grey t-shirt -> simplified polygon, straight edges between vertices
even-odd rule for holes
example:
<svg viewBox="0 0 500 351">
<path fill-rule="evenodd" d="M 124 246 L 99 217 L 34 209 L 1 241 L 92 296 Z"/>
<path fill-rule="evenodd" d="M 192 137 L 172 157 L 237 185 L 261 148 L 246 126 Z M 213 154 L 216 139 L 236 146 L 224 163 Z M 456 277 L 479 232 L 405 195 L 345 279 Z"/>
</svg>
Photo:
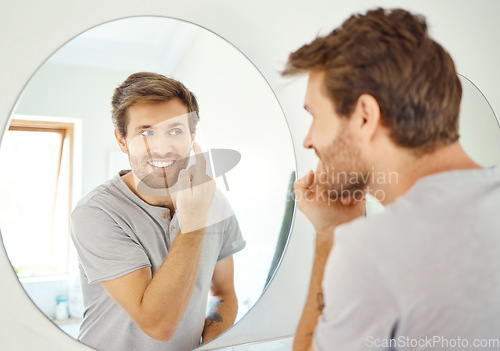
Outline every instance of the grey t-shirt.
<svg viewBox="0 0 500 351">
<path fill-rule="evenodd" d="M 500 334 L 500 166 L 476 170 L 464 170 L 439 173 L 422 178 L 403 196 L 387 207 L 384 212 L 365 218 L 361 218 L 336 228 L 334 248 L 327 261 L 323 283 L 325 308 L 314 333 L 313 343 L 316 351 L 329 350 L 351 351 L 372 350 L 499 350 Z"/>
<path fill-rule="evenodd" d="M 84 318 L 80 330 L 79 340 L 84 343 L 99 350 L 164 350 L 192 350 L 198 346 L 203 329 L 209 288 L 215 265 L 217 261 L 230 256 L 244 248 L 245 242 L 242 237 L 238 223 L 225 197 L 217 189 L 209 214 L 209 222 L 213 224 L 208 227 L 205 233 L 196 283 L 188 306 L 172 340 L 164 342 L 153 339 L 143 332 L 128 316 L 125 311 L 110 298 L 100 282 L 114 279 L 143 267 L 151 267 L 153 275 L 163 263 L 179 229 L 179 223 L 175 213 L 172 219 L 168 209 L 149 205 L 134 194 L 120 178 L 127 171 L 122 171 L 110 180 L 96 188 L 79 201 L 71 216 L 71 230 L 72 238 L 78 253 L 84 304 Z"/>
</svg>

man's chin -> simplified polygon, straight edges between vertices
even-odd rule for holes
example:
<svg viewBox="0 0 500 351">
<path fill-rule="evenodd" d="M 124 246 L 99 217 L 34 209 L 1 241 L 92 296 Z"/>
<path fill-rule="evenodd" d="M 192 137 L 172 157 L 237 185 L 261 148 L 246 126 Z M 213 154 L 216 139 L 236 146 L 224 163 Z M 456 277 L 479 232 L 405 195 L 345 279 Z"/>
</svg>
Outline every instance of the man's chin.
<svg viewBox="0 0 500 351">
<path fill-rule="evenodd" d="M 167 179 L 167 183 L 163 177 L 159 178 L 159 179 L 153 175 L 151 175 L 142 179 L 137 185 L 137 190 L 141 195 L 152 196 L 165 196 L 167 188 L 170 188 L 176 184 L 178 178 L 172 179 Z"/>
<path fill-rule="evenodd" d="M 328 195 L 329 198 L 333 200 L 337 200 L 344 197 L 350 197 L 354 196 L 354 197 L 358 198 L 364 194 L 365 185 L 360 184 L 332 184 L 324 186 L 324 190 Z"/>
</svg>

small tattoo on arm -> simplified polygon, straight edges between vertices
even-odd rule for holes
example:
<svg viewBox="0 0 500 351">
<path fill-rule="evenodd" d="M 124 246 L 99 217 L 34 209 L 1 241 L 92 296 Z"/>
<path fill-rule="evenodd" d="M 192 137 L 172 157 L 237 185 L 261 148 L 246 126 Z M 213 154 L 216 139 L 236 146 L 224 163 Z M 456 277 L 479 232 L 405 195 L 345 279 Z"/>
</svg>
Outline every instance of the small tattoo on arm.
<svg viewBox="0 0 500 351">
<path fill-rule="evenodd" d="M 222 322 L 223 320 L 222 316 L 219 314 L 215 312 L 214 312 L 207 316 L 207 317 L 210 322 L 205 326 L 209 327 L 212 326 L 214 322 Z"/>
<path fill-rule="evenodd" d="M 321 311 L 323 310 L 325 305 L 324 306 L 324 302 L 323 293 L 321 292 L 317 294 L 318 310 Z"/>
<path fill-rule="evenodd" d="M 213 304 L 212 308 L 212 312 L 206 317 L 210 322 L 205 326 L 208 327 L 209 327 L 214 324 L 212 323 L 218 322 L 222 322 L 223 320 L 222 316 L 218 313 L 216 311 L 220 304 L 221 304 L 225 301 L 222 299 L 221 299 L 219 300 Z"/>
</svg>

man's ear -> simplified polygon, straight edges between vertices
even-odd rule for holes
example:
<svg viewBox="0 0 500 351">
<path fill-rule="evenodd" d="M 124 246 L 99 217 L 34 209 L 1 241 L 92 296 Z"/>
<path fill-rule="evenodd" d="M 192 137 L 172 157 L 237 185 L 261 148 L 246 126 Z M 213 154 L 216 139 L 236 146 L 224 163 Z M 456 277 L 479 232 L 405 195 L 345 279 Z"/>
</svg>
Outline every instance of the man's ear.
<svg viewBox="0 0 500 351">
<path fill-rule="evenodd" d="M 191 134 L 191 144 L 195 141 L 196 133 L 196 132 L 192 133 Z"/>
<path fill-rule="evenodd" d="M 381 127 L 381 114 L 379 105 L 376 99 L 371 95 L 367 94 L 363 94 L 358 98 L 353 115 L 350 117 L 354 117 L 355 128 L 356 128 L 361 138 L 366 141 L 372 141 Z"/>
<path fill-rule="evenodd" d="M 125 137 L 121 136 L 121 135 L 116 128 L 114 131 L 115 137 L 117 141 L 121 151 L 125 153 L 128 153 L 128 150 L 127 145 L 125 139 Z"/>
</svg>

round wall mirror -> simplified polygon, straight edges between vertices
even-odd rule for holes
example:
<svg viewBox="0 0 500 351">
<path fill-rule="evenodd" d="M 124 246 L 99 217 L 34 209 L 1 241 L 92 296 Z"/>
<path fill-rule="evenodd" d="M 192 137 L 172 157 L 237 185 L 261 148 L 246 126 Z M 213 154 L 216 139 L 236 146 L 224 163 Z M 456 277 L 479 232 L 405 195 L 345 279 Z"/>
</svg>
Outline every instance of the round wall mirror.
<svg viewBox="0 0 500 351">
<path fill-rule="evenodd" d="M 137 72 L 155 72 L 180 81 L 196 95 L 200 109 L 196 140 L 206 154 L 211 155 L 210 162 L 218 189 L 225 195 L 239 223 L 246 247 L 234 256 L 234 276 L 238 305 L 237 323 L 256 302 L 272 279 L 285 249 L 291 226 L 294 208 L 289 186 L 295 178 L 295 159 L 293 145 L 286 120 L 272 90 L 254 65 L 237 49 L 219 36 L 194 24 L 170 18 L 149 16 L 120 19 L 92 28 L 69 41 L 46 60 L 29 81 L 14 107 L 8 127 L 2 139 L 0 162 L 3 171 L 0 177 L 0 215 L 2 238 L 10 260 L 24 288 L 34 303 L 67 334 L 77 338 L 82 315 L 82 300 L 77 255 L 69 236 L 70 213 L 80 198 L 122 170 L 130 168 L 127 155 L 121 152 L 115 139 L 111 116 L 111 99 L 114 89 L 131 74 Z M 229 164 L 221 165 L 215 150 L 231 150 L 242 157 Z"/>
</svg>

